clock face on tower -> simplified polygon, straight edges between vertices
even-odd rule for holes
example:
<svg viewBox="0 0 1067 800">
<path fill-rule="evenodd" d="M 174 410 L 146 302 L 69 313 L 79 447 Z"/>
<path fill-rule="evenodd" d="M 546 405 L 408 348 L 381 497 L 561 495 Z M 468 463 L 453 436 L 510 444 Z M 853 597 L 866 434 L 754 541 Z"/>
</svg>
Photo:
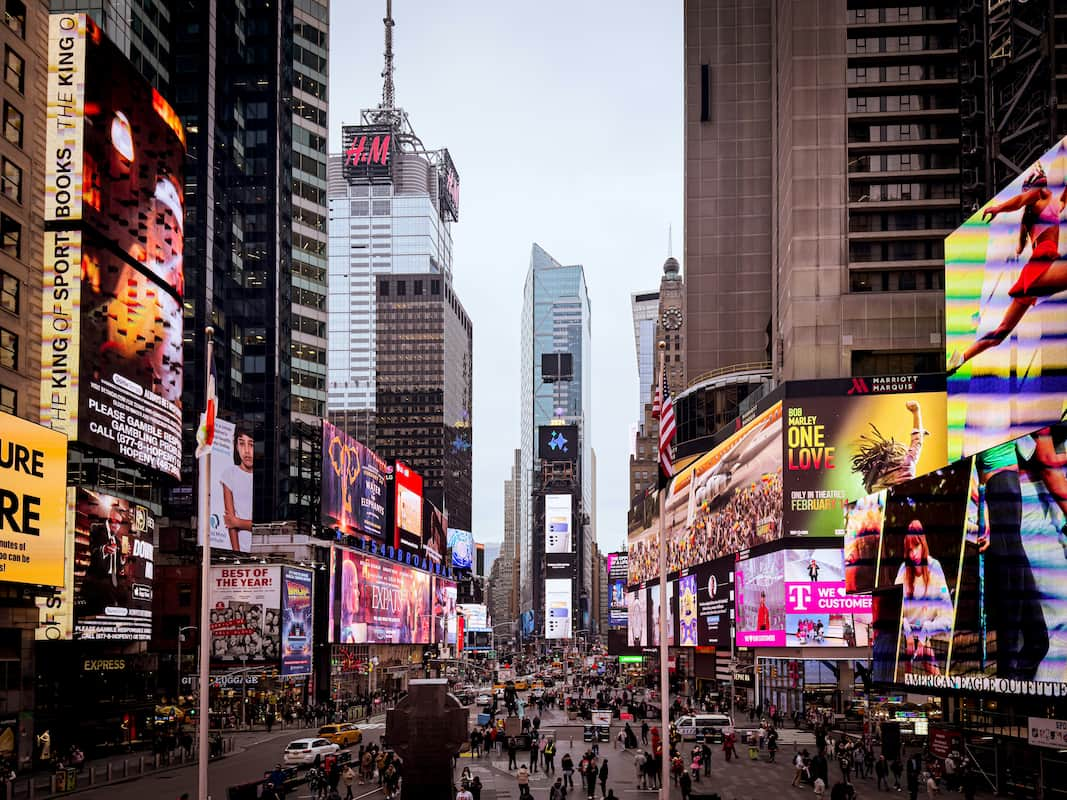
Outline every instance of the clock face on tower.
<svg viewBox="0 0 1067 800">
<path fill-rule="evenodd" d="M 665 329 L 670 330 L 677 330 L 682 326 L 683 318 L 681 310 L 677 307 L 672 306 L 664 311 L 662 318 L 662 323 Z"/>
</svg>

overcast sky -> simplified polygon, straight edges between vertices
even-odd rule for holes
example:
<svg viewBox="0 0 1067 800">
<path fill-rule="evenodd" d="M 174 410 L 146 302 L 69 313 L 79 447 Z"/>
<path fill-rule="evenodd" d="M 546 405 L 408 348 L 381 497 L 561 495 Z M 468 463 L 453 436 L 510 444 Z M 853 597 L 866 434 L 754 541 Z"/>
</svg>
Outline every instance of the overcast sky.
<svg viewBox="0 0 1067 800">
<path fill-rule="evenodd" d="M 534 3 L 493 0 L 393 0 L 396 99 L 428 149 L 449 148 L 461 179 L 460 220 L 454 227 L 454 283 L 474 326 L 474 534 L 477 541 L 494 542 L 502 540 L 503 486 L 519 442 L 519 358 L 522 291 L 533 241 L 562 263 L 584 265 L 592 309 L 592 436 L 598 464 L 597 496 L 598 538 L 601 548 L 611 551 L 625 545 L 630 427 L 637 421 L 637 380 L 630 305 L 630 292 L 656 289 L 667 252 L 668 226 L 674 226 L 674 255 L 681 260 L 682 194 L 682 3 L 639 0 L 546 0 Z M 342 123 L 358 123 L 360 110 L 380 102 L 385 0 L 332 0 L 330 40 L 330 147 L 338 151 Z"/>
</svg>

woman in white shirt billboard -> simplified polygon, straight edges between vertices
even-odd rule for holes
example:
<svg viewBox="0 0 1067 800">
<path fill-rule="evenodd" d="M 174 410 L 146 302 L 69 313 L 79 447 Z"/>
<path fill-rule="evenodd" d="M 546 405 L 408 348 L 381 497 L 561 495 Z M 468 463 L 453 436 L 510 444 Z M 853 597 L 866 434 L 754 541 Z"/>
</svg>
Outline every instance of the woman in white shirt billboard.
<svg viewBox="0 0 1067 800">
<path fill-rule="evenodd" d="M 935 640 L 946 648 L 951 632 L 953 617 L 953 606 L 944 570 L 939 561 L 930 554 L 926 536 L 920 520 L 912 520 L 904 539 L 904 560 L 897 573 L 895 583 L 904 587 L 901 619 L 905 654 L 911 661 L 903 666 L 906 672 L 921 672 L 929 674 L 941 674 L 942 669 L 934 645 Z"/>
</svg>

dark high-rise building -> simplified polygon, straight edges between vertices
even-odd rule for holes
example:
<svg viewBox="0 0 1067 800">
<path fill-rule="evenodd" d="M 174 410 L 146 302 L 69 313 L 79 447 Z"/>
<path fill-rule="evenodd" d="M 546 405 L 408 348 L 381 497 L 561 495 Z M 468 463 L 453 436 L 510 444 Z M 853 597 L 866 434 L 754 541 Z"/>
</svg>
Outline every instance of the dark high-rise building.
<svg viewBox="0 0 1067 800">
<path fill-rule="evenodd" d="M 472 324 L 449 281 L 441 277 L 419 273 L 379 276 L 376 281 L 377 311 L 376 452 L 387 460 L 402 460 L 422 476 L 424 496 L 438 507 L 447 511 L 450 528 L 471 529 L 471 435 L 469 415 L 472 399 Z"/>
</svg>

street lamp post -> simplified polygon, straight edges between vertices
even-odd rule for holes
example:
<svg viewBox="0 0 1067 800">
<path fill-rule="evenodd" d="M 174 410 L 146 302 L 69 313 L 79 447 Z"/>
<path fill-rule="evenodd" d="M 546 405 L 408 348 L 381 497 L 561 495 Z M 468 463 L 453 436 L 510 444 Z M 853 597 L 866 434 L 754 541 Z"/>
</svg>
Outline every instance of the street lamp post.
<svg viewBox="0 0 1067 800">
<path fill-rule="evenodd" d="M 183 636 L 186 631 L 193 631 L 198 630 L 198 626 L 184 626 L 179 627 L 177 641 L 177 686 L 175 698 L 178 698 L 181 694 L 182 663 L 181 659 L 181 655 Z"/>
</svg>

